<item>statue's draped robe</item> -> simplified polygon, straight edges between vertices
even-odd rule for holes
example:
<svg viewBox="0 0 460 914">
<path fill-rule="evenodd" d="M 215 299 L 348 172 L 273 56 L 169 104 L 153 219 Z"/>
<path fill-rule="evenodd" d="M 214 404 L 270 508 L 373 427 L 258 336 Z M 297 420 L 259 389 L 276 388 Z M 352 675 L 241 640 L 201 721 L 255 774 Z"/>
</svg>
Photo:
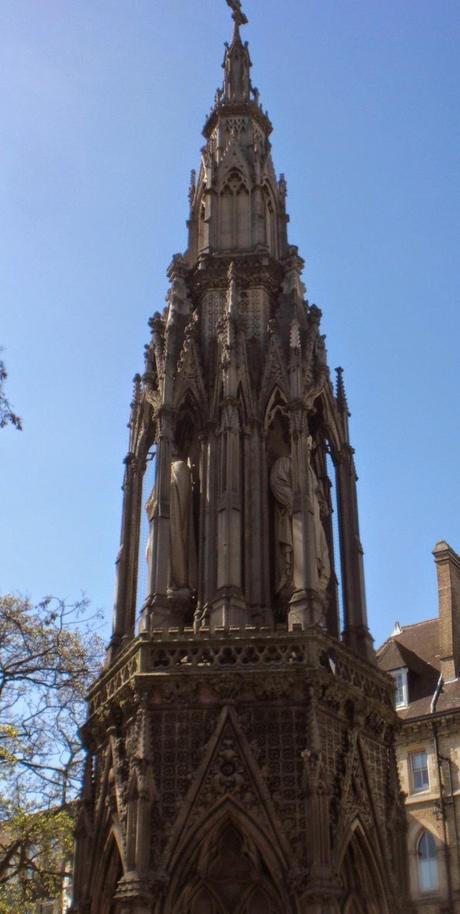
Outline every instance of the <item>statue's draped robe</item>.
<svg viewBox="0 0 460 914">
<path fill-rule="evenodd" d="M 173 461 L 171 468 L 170 519 L 170 564 L 169 585 L 172 592 L 186 589 L 195 592 L 197 585 L 197 562 L 195 538 L 193 522 L 191 472 L 187 463 L 183 460 Z M 153 526 L 157 503 L 157 488 L 155 484 L 145 506 L 150 526 L 145 555 L 148 568 L 149 581 L 153 559 Z"/>
<path fill-rule="evenodd" d="M 187 589 L 195 591 L 197 587 L 197 561 L 193 518 L 191 469 L 183 459 L 172 462 L 171 469 L 170 524 L 170 586 L 172 591 Z"/>
<path fill-rule="evenodd" d="M 277 593 L 290 584 L 295 588 L 299 576 L 296 572 L 293 542 L 292 507 L 293 496 L 291 458 L 285 455 L 277 459 L 273 465 L 270 475 L 270 487 L 275 500 L 276 580 L 275 588 Z M 308 468 L 314 531 L 314 541 L 313 545 L 317 569 L 319 591 L 326 591 L 331 573 L 329 549 L 321 516 L 320 503 L 320 486 L 313 468 L 309 462 Z"/>
<path fill-rule="evenodd" d="M 275 500 L 276 581 L 275 586 L 276 594 L 292 583 L 293 540 L 292 527 L 292 483 L 291 460 L 288 455 L 277 459 L 273 465 L 270 475 L 270 487 Z"/>
<path fill-rule="evenodd" d="M 321 518 L 320 503 L 320 486 L 314 470 L 310 462 L 308 468 L 309 473 L 315 536 L 315 549 L 318 577 L 319 591 L 325 591 L 328 586 L 331 574 L 331 569 L 329 549 L 323 523 Z"/>
</svg>

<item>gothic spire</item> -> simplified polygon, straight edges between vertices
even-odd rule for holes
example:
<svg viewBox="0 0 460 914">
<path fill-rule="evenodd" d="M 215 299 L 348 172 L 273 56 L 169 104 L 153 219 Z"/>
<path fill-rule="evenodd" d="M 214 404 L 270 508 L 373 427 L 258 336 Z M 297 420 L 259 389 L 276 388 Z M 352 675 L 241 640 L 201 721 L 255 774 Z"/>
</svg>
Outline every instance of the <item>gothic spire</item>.
<svg viewBox="0 0 460 914">
<path fill-rule="evenodd" d="M 226 44 L 226 49 L 223 66 L 225 73 L 223 99 L 225 103 L 239 103 L 249 101 L 251 88 L 250 71 L 252 65 L 247 42 L 243 44 L 240 33 L 240 26 L 247 23 L 247 18 L 241 10 L 241 3 L 234 0 L 226 0 L 233 11 L 234 29 L 231 45 Z"/>
</svg>

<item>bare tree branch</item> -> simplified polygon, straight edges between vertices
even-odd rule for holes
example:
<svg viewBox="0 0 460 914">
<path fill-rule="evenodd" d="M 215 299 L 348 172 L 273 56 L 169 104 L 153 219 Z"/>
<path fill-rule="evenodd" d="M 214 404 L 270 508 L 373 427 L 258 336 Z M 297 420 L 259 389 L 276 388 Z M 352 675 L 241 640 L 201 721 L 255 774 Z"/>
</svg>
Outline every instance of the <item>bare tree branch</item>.
<svg viewBox="0 0 460 914">
<path fill-rule="evenodd" d="M 0 428 L 4 427 L 9 424 L 15 426 L 18 430 L 22 430 L 22 419 L 14 413 L 4 391 L 4 385 L 7 378 L 7 371 L 4 362 L 0 358 Z"/>
</svg>

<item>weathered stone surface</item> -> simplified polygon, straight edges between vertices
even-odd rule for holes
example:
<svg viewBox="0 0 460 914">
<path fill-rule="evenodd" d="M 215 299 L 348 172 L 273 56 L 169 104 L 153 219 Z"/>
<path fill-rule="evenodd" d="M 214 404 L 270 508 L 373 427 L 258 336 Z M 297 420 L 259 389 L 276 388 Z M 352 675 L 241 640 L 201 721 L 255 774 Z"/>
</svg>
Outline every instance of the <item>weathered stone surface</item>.
<svg viewBox="0 0 460 914">
<path fill-rule="evenodd" d="M 135 379 L 124 487 L 124 503 L 113 636 L 106 670 L 92 691 L 84 736 L 89 753 L 78 839 L 75 914 L 302 914 L 396 914 L 409 911 L 405 889 L 404 831 L 393 744 L 395 720 L 388 677 L 377 670 L 367 624 L 353 454 L 348 435 L 348 412 L 341 371 L 336 391 L 331 383 L 319 309 L 306 301 L 298 250 L 287 242 L 286 180 L 275 176 L 270 149 L 271 124 L 251 83 L 249 52 L 238 31 L 245 20 L 240 3 L 231 1 L 236 28 L 224 60 L 224 83 L 205 126 L 201 168 L 190 185 L 189 247 L 170 264 L 167 309 L 152 318 L 144 375 Z M 339 608 L 333 534 L 330 470 L 336 475 L 339 542 L 342 565 L 344 633 L 339 641 Z M 139 563 L 145 562 L 141 531 L 147 516 L 147 590 L 142 606 L 137 605 Z M 146 487 L 146 469 L 155 449 L 156 479 Z"/>
</svg>

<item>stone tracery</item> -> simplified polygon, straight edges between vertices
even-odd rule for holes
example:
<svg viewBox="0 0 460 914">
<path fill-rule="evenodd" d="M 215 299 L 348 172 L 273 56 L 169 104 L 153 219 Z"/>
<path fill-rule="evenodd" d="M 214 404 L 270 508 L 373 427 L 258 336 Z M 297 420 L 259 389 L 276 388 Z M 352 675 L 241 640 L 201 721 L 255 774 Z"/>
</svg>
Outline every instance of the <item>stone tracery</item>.
<svg viewBox="0 0 460 914">
<path fill-rule="evenodd" d="M 271 124 L 250 79 L 251 59 L 238 31 L 246 18 L 233 0 L 235 30 L 225 54 L 224 83 L 205 125 L 201 167 L 190 183 L 189 250 L 171 260 L 166 310 L 153 316 L 143 376 L 135 379 L 124 482 L 124 502 L 113 635 L 106 669 L 90 695 L 90 716 L 84 729 L 88 758 L 79 824 L 74 914 L 390 914 L 410 911 L 404 885 L 403 837 L 392 738 L 394 722 L 390 683 L 375 669 L 367 623 L 356 492 L 356 474 L 348 427 L 349 414 L 341 369 L 333 389 L 318 308 L 306 301 L 302 260 L 287 238 L 286 180 L 275 176 L 270 149 Z M 343 599 L 343 635 L 340 640 L 330 471 L 335 477 Z M 149 520 L 147 594 L 136 604 L 142 516 Z M 155 484 L 142 492 L 151 447 L 155 447 Z"/>
</svg>

